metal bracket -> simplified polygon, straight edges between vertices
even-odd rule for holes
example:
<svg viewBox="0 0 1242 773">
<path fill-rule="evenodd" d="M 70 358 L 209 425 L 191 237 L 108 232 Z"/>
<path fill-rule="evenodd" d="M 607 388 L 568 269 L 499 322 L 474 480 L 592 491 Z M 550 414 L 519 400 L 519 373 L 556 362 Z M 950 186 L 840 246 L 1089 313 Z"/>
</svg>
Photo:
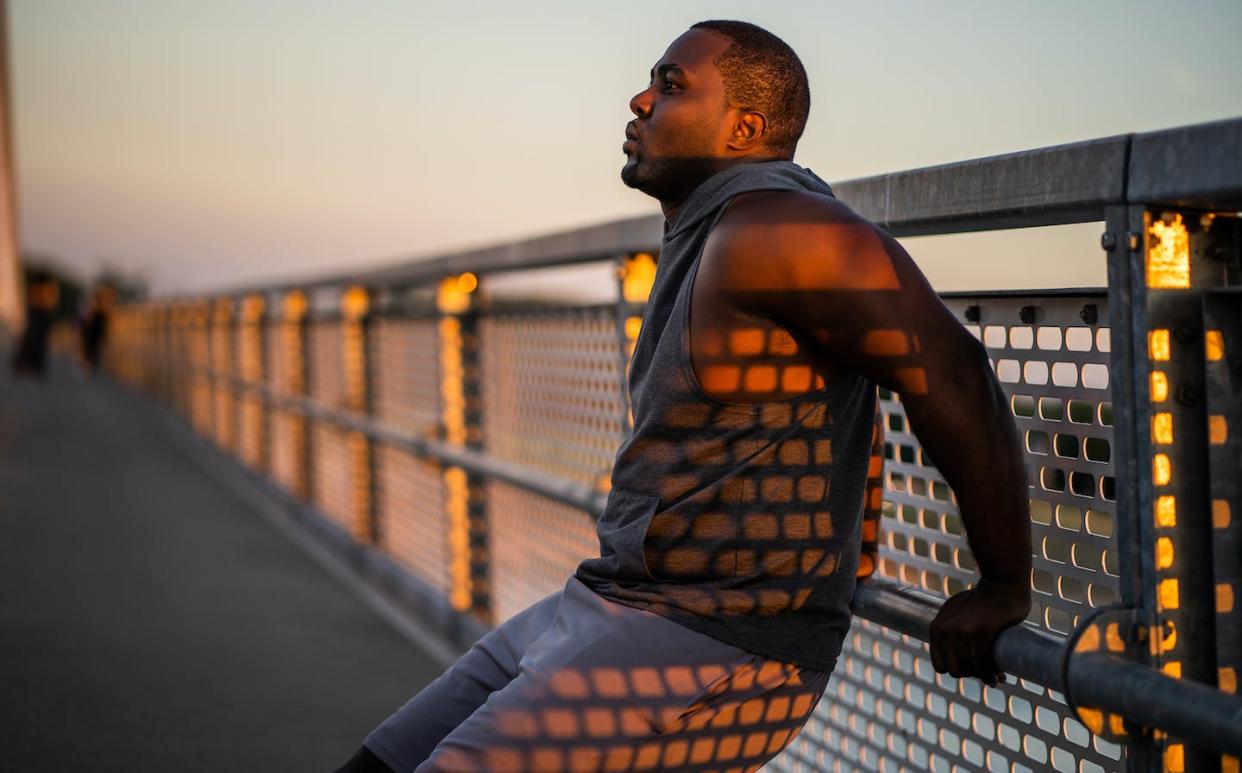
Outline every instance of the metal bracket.
<svg viewBox="0 0 1242 773">
<path fill-rule="evenodd" d="M 1159 626 L 1153 613 L 1117 605 L 1099 608 L 1085 617 L 1067 639 L 1062 662 L 1063 685 L 1070 685 L 1070 669 L 1091 668 L 1094 660 L 1103 657 L 1119 657 L 1141 663 L 1153 646 L 1150 639 Z M 1067 689 L 1064 695 L 1068 706 L 1083 724 L 1096 735 L 1114 743 L 1132 743 L 1138 738 L 1149 738 L 1152 734 L 1151 728 L 1139 725 L 1118 714 L 1102 709 L 1079 705 L 1075 702 L 1071 690 Z"/>
</svg>

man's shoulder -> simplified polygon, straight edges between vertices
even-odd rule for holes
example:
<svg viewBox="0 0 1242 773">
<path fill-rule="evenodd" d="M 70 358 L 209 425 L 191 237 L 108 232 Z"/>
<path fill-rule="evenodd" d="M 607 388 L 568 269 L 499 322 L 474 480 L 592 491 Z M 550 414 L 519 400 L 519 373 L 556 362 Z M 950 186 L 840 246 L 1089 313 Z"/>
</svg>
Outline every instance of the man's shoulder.
<svg viewBox="0 0 1242 773">
<path fill-rule="evenodd" d="M 782 261 L 801 262 L 814 255 L 857 254 L 857 245 L 874 242 L 878 227 L 835 197 L 810 191 L 778 191 L 748 191 L 733 197 L 709 235 L 704 251 L 716 262 L 725 265 L 738 261 L 749 264 L 758 258 L 775 270 Z"/>
<path fill-rule="evenodd" d="M 741 193 L 732 198 L 717 224 L 719 229 L 757 228 L 788 230 L 858 226 L 870 223 L 842 201 L 833 196 L 806 190 L 758 190 Z"/>
</svg>

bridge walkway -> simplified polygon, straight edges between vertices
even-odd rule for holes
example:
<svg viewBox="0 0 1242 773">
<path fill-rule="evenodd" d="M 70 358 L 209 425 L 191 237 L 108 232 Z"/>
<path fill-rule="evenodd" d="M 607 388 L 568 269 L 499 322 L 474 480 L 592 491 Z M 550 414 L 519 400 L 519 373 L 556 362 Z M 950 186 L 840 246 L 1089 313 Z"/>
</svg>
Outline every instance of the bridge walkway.
<svg viewBox="0 0 1242 773">
<path fill-rule="evenodd" d="M 278 529 L 253 502 L 211 475 L 169 420 L 101 376 L 93 383 L 66 362 L 57 362 L 43 385 L 0 374 L 0 696 L 0 771 L 213 771 L 330 770 L 346 759 L 370 728 L 441 671 L 444 654 L 417 645 Z"/>
</svg>

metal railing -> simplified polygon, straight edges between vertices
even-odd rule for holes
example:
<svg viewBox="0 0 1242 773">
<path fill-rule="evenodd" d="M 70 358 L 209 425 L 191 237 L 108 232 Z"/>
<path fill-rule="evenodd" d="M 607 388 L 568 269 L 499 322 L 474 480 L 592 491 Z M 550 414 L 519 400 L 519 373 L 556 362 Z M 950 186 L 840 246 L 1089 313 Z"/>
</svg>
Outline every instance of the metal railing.
<svg viewBox="0 0 1242 773">
<path fill-rule="evenodd" d="M 1242 208 L 1242 119 L 1034 150 L 833 184 L 840 199 L 897 236 L 1100 221 L 1110 286 L 1101 289 L 943 294 L 944 302 L 986 346 L 1026 442 L 1034 555 L 1032 613 L 997 642 L 997 660 L 1016 680 L 995 688 L 935 673 L 926 654 L 927 627 L 940 601 L 978 579 L 952 494 L 907 427 L 899 396 L 881 392 L 885 431 L 885 497 L 877 565 L 854 598 L 855 620 L 823 700 L 795 741 L 771 765 L 776 769 L 970 770 L 1238 770 L 1242 724 L 1236 677 L 1242 658 L 1242 522 L 1237 466 L 1242 435 L 1242 270 L 1237 212 Z M 108 367 L 121 378 L 171 406 L 199 432 L 298 501 L 369 566 L 403 587 L 431 618 L 467 639 L 563 585 L 580 560 L 597 552 L 594 521 L 603 510 L 613 456 L 632 420 L 623 383 L 660 243 L 661 219 L 653 215 L 376 270 L 126 307 L 118 316 Z M 614 267 L 617 301 L 590 306 L 499 302 L 485 293 L 492 276 L 572 263 Z"/>
</svg>

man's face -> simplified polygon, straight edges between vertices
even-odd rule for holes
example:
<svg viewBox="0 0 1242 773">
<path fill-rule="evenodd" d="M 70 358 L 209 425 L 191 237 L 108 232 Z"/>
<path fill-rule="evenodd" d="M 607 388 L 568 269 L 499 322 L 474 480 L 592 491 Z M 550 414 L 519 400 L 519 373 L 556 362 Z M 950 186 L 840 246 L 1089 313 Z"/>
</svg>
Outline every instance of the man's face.
<svg viewBox="0 0 1242 773">
<path fill-rule="evenodd" d="M 679 36 L 669 47 L 653 69 L 650 85 L 631 99 L 629 108 L 637 117 L 626 126 L 627 141 L 623 145 L 627 160 L 621 172 L 622 182 L 664 202 L 679 200 L 704 179 L 716 171 L 721 160 L 725 158 L 724 146 L 730 131 L 729 118 L 734 111 L 726 106 L 724 83 L 714 61 L 732 43 L 728 37 L 710 30 L 692 29 Z"/>
</svg>

